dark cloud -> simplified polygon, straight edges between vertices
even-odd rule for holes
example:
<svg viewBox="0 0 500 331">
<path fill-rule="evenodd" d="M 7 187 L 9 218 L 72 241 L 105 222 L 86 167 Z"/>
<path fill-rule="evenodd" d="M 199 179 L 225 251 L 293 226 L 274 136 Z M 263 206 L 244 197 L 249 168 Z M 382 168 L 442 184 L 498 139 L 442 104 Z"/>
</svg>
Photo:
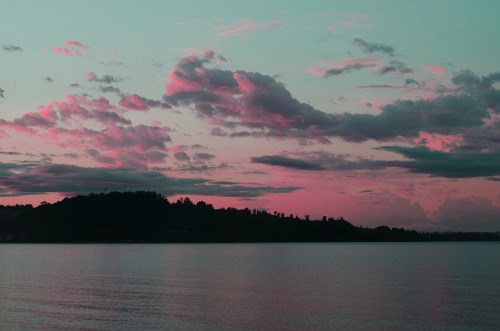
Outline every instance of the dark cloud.
<svg viewBox="0 0 500 331">
<path fill-rule="evenodd" d="M 210 160 L 216 157 L 215 156 L 215 155 L 210 154 L 206 153 L 195 153 L 194 155 L 194 159 L 203 160 Z"/>
<path fill-rule="evenodd" d="M 488 199 L 479 197 L 467 197 L 469 198 L 448 199 L 441 205 L 435 215 L 439 219 L 440 223 L 450 228 L 450 230 L 461 231 L 500 231 L 500 207 L 493 205 L 492 201 Z"/>
<path fill-rule="evenodd" d="M 415 148 L 395 146 L 384 146 L 375 149 L 397 153 L 403 156 L 408 160 L 384 161 L 354 157 L 348 154 L 336 154 L 320 151 L 293 153 L 283 153 L 287 156 L 278 155 L 255 157 L 251 158 L 252 163 L 259 163 L 305 170 L 345 171 L 362 170 L 380 170 L 393 167 L 404 169 L 414 173 L 419 173 L 448 178 L 490 177 L 486 179 L 494 180 L 490 176 L 500 176 L 500 152 L 486 153 L 482 152 L 466 153 L 433 151 L 425 147 L 419 147 Z"/>
<path fill-rule="evenodd" d="M 68 158 L 77 159 L 79 158 L 79 155 L 76 153 L 67 153 L 63 154 L 63 156 Z"/>
<path fill-rule="evenodd" d="M 199 161 L 196 165 L 190 164 L 192 163 L 186 164 L 184 164 L 176 168 L 171 168 L 165 169 L 171 171 L 184 172 L 203 173 L 207 173 L 215 170 L 226 169 L 229 167 L 227 163 L 221 163 L 218 165 L 213 165 L 201 164 L 201 166 Z"/>
<path fill-rule="evenodd" d="M 122 96 L 123 95 L 120 89 L 109 85 L 110 86 L 99 86 L 98 91 L 102 92 L 103 93 L 114 93 L 120 96 Z"/>
<path fill-rule="evenodd" d="M 1 87 L 0 89 L 0 98 L 5 99 L 4 92 L 5 92 Z"/>
<path fill-rule="evenodd" d="M 162 151 L 154 150 L 139 152 L 132 149 L 122 149 L 124 148 L 115 150 L 113 154 L 106 154 L 96 149 L 89 149 L 85 151 L 88 156 L 105 166 L 114 168 L 121 167 L 125 167 L 129 169 L 146 170 L 149 168 L 148 164 L 156 164 L 165 162 L 165 158 L 169 156 Z"/>
<path fill-rule="evenodd" d="M 350 113 L 334 114 L 325 113 L 295 99 L 282 83 L 269 76 L 254 72 L 232 71 L 205 67 L 211 63 L 210 59 L 191 56 L 181 60 L 170 74 L 170 80 L 167 84 L 165 100 L 173 106 L 188 105 L 192 106 L 199 116 L 212 124 L 232 129 L 239 126 L 260 130 L 261 131 L 237 131 L 231 135 L 218 128 L 212 130 L 212 135 L 235 137 L 245 136 L 262 137 L 273 137 L 279 139 L 313 139 L 319 142 L 328 143 L 330 137 L 338 137 L 347 141 L 360 142 L 370 139 L 385 140 L 401 137 L 418 137 L 421 131 L 430 133 L 451 134 L 463 133 L 469 128 L 482 126 L 490 116 L 489 107 L 496 102 L 497 91 L 490 83 L 488 91 L 456 92 L 439 96 L 434 100 L 399 100 L 381 107 L 381 114 L 354 114 Z M 497 77 L 493 75 L 490 81 Z M 456 84 L 462 84 L 459 79 Z"/>
<path fill-rule="evenodd" d="M 483 77 L 479 77 L 469 70 L 464 70 L 453 77 L 452 82 L 459 86 L 459 90 L 471 94 L 481 96 L 489 109 L 491 109 L 495 114 L 500 114 L 500 91 L 492 85 L 500 81 L 500 72 L 493 73 Z"/>
<path fill-rule="evenodd" d="M 259 163 L 271 165 L 280 166 L 304 170 L 324 170 L 324 168 L 320 165 L 315 164 L 311 163 L 298 159 L 290 158 L 277 155 L 254 157 L 250 158 L 252 163 Z"/>
<path fill-rule="evenodd" d="M 364 40 L 360 38 L 355 38 L 353 42 L 356 45 L 362 48 L 364 52 L 369 53 L 384 53 L 389 55 L 392 56 L 394 55 L 394 49 L 392 46 L 385 44 L 367 42 Z"/>
<path fill-rule="evenodd" d="M 491 73 L 487 76 L 479 77 L 469 70 L 464 70 L 456 74 L 452 79 L 453 83 L 458 86 L 458 91 L 466 93 L 480 97 L 487 107 L 497 114 L 500 114 L 500 90 L 497 89 L 492 85 L 500 81 L 500 72 Z"/>
<path fill-rule="evenodd" d="M 113 83 L 122 82 L 124 79 L 125 78 L 108 75 L 107 74 L 102 76 L 101 78 L 97 77 L 94 73 L 90 72 L 87 72 L 88 81 L 91 81 L 96 82 L 109 84 Z"/>
<path fill-rule="evenodd" d="M 165 195 L 176 195 L 180 194 L 193 195 L 206 195 L 232 197 L 256 197 L 275 193 L 288 193 L 301 189 L 297 187 L 246 186 L 239 184 L 224 184 L 212 182 L 206 179 L 196 178 L 171 178 L 157 172 L 139 172 L 126 169 L 88 168 L 71 165 L 56 164 L 44 165 L 27 164 L 23 165 L 8 163 L 0 163 L 0 188 L 4 188 L 0 192 L 0 196 L 20 196 L 30 194 L 57 193 L 64 195 L 73 195 L 100 192 L 105 188 L 111 191 L 126 191 L 147 190 L 156 191 Z"/>
<path fill-rule="evenodd" d="M 384 169 L 385 166 L 377 161 L 361 158 L 357 158 L 347 154 L 337 154 L 321 151 L 314 151 L 312 152 L 304 152 L 296 153 L 284 152 L 286 156 L 278 155 L 257 157 L 251 158 L 252 163 L 262 163 L 271 165 L 287 167 L 304 170 L 317 170 L 340 171 L 365 170 L 377 170 Z"/>
<path fill-rule="evenodd" d="M 327 77 L 339 75 L 347 73 L 353 71 L 357 70 L 361 70 L 367 67 L 368 66 L 361 63 L 352 63 L 354 64 L 349 64 L 341 68 L 336 68 L 330 69 L 325 71 L 323 77 Z M 373 65 L 367 65 L 370 66 L 375 66 Z"/>
<path fill-rule="evenodd" d="M 38 113 L 25 113 L 21 118 L 17 118 L 12 121 L 8 125 L 13 128 L 21 128 L 40 127 L 47 129 L 52 127 L 56 124 L 53 119 L 43 117 Z"/>
<path fill-rule="evenodd" d="M 357 157 L 347 154 L 335 154 L 327 152 L 321 151 L 315 151 L 307 153 L 301 153 L 307 161 L 322 165 L 326 170 L 335 171 L 369 170 L 377 170 L 384 169 L 384 166 L 373 160 Z"/>
<path fill-rule="evenodd" d="M 10 45 L 4 45 L 3 44 L 2 49 L 8 52 L 14 52 L 23 51 L 23 50 L 20 46 Z"/>
<path fill-rule="evenodd" d="M 396 61 L 392 60 L 394 61 L 390 61 L 388 65 L 382 67 L 379 71 L 380 74 L 392 73 L 405 74 L 411 73 L 414 71 L 413 70 L 407 67 L 406 64 L 400 61 Z"/>
<path fill-rule="evenodd" d="M 464 143 L 460 145 L 455 147 L 454 150 L 459 151 L 466 152 L 499 151 L 500 149 L 500 120 L 495 121 L 490 121 L 488 124 L 481 127 L 475 127 L 468 129 L 462 137 Z"/>
<path fill-rule="evenodd" d="M 378 149 L 397 153 L 410 160 L 398 161 L 376 161 L 378 165 L 383 165 L 387 167 L 397 167 L 409 170 L 414 173 L 422 173 L 440 177 L 455 178 L 482 177 L 493 176 L 500 175 L 500 152 L 484 153 L 479 152 L 461 153 L 451 152 L 447 153 L 443 152 L 430 150 L 424 147 L 413 148 L 397 146 L 385 146 Z"/>
<path fill-rule="evenodd" d="M 425 82 L 423 82 L 419 83 L 417 80 L 410 78 L 406 79 L 405 80 L 405 87 L 411 87 L 424 86 L 425 84 Z"/>
<path fill-rule="evenodd" d="M 190 161 L 190 157 L 188 156 L 186 152 L 182 151 L 178 151 L 180 152 L 175 152 L 174 155 L 175 159 L 179 161 Z"/>
<path fill-rule="evenodd" d="M 11 152 L 0 151 L 0 154 L 7 155 L 21 155 L 22 153 L 10 151 Z"/>
<path fill-rule="evenodd" d="M 52 78 L 47 76 L 47 77 L 44 78 L 44 80 L 46 80 L 48 82 L 52 83 L 53 81 L 53 79 Z"/>
<path fill-rule="evenodd" d="M 225 136 L 228 134 L 224 132 L 221 128 L 217 127 L 211 130 L 211 135 L 214 136 Z"/>
<path fill-rule="evenodd" d="M 238 132 L 234 132 L 230 134 L 230 137 L 235 138 L 248 137 L 256 135 L 252 133 L 247 131 L 240 131 Z"/>
</svg>

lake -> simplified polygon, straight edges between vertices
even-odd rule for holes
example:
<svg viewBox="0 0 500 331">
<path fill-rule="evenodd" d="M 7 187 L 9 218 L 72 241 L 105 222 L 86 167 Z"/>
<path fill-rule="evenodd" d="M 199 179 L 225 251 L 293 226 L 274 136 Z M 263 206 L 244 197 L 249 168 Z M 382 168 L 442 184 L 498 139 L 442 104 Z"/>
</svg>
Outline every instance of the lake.
<svg viewBox="0 0 500 331">
<path fill-rule="evenodd" d="M 293 243 L 259 244 L 0 244 L 0 330 L 6 330 L 309 330 L 395 330 L 492 330 L 500 328 L 500 243 L 462 242 L 458 243 Z"/>
</svg>

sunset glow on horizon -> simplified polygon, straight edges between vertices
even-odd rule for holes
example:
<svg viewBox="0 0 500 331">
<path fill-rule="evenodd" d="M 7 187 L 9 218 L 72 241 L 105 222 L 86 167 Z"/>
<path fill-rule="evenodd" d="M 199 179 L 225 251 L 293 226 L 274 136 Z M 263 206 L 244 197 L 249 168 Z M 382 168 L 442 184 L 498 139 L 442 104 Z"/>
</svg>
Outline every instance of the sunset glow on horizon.
<svg viewBox="0 0 500 331">
<path fill-rule="evenodd" d="M 342 217 L 355 225 L 400 227 L 429 231 L 500 231 L 500 68 L 497 58 L 500 45 L 495 43 L 500 3 L 492 2 L 477 6 L 471 1 L 426 1 L 417 3 L 361 0 L 357 1 L 285 1 L 241 3 L 193 1 L 107 1 L 103 2 L 9 1 L 3 5 L 0 92 L 0 205 L 39 204 L 77 195 L 115 191 L 153 190 L 172 200 L 184 197 L 213 204 L 216 208 L 229 207 L 277 211 L 302 217 Z"/>
</svg>

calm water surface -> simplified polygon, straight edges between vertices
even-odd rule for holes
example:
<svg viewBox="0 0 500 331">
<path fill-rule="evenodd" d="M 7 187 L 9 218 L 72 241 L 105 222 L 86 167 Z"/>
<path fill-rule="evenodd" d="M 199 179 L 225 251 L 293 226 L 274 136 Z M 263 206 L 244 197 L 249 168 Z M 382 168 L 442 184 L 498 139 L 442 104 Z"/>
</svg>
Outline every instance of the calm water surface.
<svg viewBox="0 0 500 331">
<path fill-rule="evenodd" d="M 348 329 L 403 330 L 429 329 L 442 330 L 500 330 L 500 243 L 301 243 L 282 244 L 196 244 L 54 245 L 8 244 L 0 245 L 0 330 L 153 330 L 157 329 L 218 330 L 342 330 Z"/>
</svg>

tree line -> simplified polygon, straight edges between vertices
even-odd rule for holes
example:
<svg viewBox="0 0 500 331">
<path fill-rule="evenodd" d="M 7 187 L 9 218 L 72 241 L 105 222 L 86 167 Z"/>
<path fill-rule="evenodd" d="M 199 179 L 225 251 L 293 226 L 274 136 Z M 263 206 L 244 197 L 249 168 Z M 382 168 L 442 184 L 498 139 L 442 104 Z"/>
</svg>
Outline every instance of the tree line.
<svg viewBox="0 0 500 331">
<path fill-rule="evenodd" d="M 195 204 L 188 198 L 180 198 L 175 203 L 158 193 L 149 191 L 137 191 L 135 192 L 114 192 L 72 197 L 51 204 L 43 202 L 37 208 L 30 205 L 0 206 L 0 242 L 66 243 L 131 242 L 183 243 L 194 242 L 314 242 L 379 241 L 487 240 L 500 240 L 498 235 L 490 233 L 422 233 L 411 230 L 381 226 L 372 229 L 355 226 L 342 218 L 324 217 L 320 220 L 310 220 L 308 214 L 304 220 L 293 214 L 287 216 L 280 212 L 270 213 L 264 210 L 227 208 L 216 209 L 202 200 Z"/>
</svg>

